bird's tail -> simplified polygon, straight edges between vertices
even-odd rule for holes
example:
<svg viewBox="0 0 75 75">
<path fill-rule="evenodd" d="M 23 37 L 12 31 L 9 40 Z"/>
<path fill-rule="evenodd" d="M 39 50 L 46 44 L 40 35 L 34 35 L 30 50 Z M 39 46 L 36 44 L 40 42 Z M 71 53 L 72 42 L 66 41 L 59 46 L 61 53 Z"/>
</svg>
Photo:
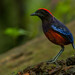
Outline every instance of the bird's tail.
<svg viewBox="0 0 75 75">
<path fill-rule="evenodd" d="M 75 50 L 75 47 L 74 42 L 72 45 Z"/>
</svg>

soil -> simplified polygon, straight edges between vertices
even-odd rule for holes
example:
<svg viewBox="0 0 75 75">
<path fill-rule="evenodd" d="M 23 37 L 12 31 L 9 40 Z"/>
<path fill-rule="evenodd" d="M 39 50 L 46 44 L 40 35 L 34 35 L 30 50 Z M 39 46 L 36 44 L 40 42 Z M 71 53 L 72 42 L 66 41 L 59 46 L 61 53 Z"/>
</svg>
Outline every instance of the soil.
<svg viewBox="0 0 75 75">
<path fill-rule="evenodd" d="M 42 62 L 36 65 L 32 66 L 30 66 L 26 68 L 21 72 L 19 72 L 15 75 L 75 75 L 75 56 L 71 57 L 70 57 L 65 60 L 65 61 L 63 60 L 59 60 L 54 63 L 52 63 Z"/>
</svg>

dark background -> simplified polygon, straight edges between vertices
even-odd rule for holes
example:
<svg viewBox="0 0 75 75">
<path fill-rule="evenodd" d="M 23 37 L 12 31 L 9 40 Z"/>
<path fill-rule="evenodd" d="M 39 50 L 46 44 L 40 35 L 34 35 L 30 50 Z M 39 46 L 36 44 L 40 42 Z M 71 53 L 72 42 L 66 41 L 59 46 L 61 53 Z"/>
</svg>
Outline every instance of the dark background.
<svg viewBox="0 0 75 75">
<path fill-rule="evenodd" d="M 0 0 L 0 75 L 14 75 L 19 71 L 21 71 L 27 67 L 31 65 L 34 65 L 40 62 L 49 60 L 50 59 L 54 57 L 59 52 L 61 48 L 58 46 L 50 42 L 45 36 L 42 31 L 42 28 L 41 24 L 42 24 L 41 20 L 37 17 L 29 16 L 33 13 L 40 8 L 45 8 L 49 10 L 50 10 L 55 17 L 66 25 L 72 33 L 75 40 L 75 0 Z M 75 50 L 73 50 L 72 45 L 67 45 L 65 49 L 61 56 L 60 55 L 59 59 L 64 60 L 69 57 L 72 56 L 74 56 L 75 52 Z"/>
<path fill-rule="evenodd" d="M 75 0 L 0 0 L 0 53 L 3 53 L 15 47 L 27 42 L 28 41 L 35 38 L 36 36 L 40 36 L 42 33 L 41 25 L 41 21 L 36 17 L 33 17 L 29 15 L 34 12 L 39 8 L 46 8 L 50 10 L 55 17 L 64 23 L 65 23 L 65 24 L 70 22 L 75 19 Z"/>
</svg>

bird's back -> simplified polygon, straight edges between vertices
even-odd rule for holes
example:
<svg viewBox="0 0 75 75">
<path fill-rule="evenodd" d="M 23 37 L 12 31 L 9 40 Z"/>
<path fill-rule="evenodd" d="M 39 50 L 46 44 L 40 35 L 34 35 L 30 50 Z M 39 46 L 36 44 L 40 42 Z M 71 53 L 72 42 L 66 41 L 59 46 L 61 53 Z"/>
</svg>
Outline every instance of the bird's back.
<svg viewBox="0 0 75 75">
<path fill-rule="evenodd" d="M 73 45 L 73 37 L 71 33 L 67 27 L 62 23 L 55 18 L 54 17 L 53 21 L 49 22 L 44 22 L 43 25 L 43 30 L 47 38 L 54 43 L 60 45 L 66 45 L 72 43 Z"/>
</svg>

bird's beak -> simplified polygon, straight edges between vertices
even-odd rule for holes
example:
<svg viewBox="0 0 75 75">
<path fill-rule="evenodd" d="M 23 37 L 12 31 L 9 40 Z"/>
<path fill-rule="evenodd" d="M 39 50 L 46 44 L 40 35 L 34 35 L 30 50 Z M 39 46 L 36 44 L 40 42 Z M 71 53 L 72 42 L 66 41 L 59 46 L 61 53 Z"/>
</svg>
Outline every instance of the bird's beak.
<svg viewBox="0 0 75 75">
<path fill-rule="evenodd" d="M 33 16 L 38 15 L 36 13 L 32 13 L 31 16 Z"/>
<path fill-rule="evenodd" d="M 36 13 L 32 13 L 31 16 L 39 16 L 41 14 L 34 12 Z"/>
</svg>

